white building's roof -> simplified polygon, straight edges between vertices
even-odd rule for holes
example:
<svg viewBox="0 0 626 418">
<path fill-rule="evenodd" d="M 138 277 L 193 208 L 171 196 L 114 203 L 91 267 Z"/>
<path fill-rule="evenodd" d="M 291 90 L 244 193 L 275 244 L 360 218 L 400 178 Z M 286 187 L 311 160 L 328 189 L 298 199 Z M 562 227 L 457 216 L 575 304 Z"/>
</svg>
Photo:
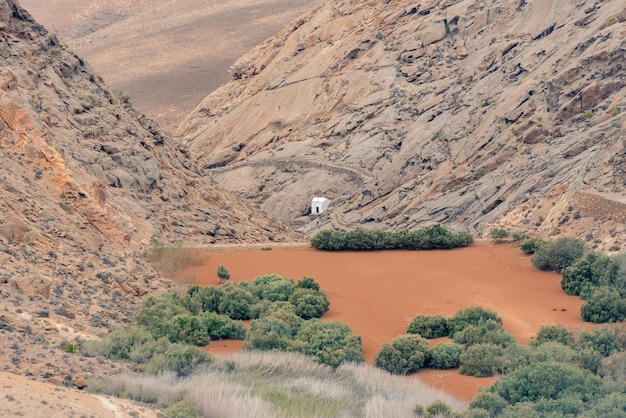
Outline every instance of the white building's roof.
<svg viewBox="0 0 626 418">
<path fill-rule="evenodd" d="M 322 203 L 328 200 L 327 198 L 323 197 L 313 197 L 312 202 L 315 203 Z"/>
</svg>

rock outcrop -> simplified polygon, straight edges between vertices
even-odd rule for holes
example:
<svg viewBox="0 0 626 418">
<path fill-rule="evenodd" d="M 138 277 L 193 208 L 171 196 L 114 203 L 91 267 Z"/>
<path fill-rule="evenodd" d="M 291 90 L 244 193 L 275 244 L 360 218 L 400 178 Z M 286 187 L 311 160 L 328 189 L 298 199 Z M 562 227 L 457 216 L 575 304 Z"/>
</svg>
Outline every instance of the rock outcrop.
<svg viewBox="0 0 626 418">
<path fill-rule="evenodd" d="M 592 243 L 620 249 L 624 230 L 621 216 L 613 217 L 610 210 L 598 211 L 595 218 L 578 206 L 577 194 L 625 197 L 626 143 L 626 8 L 621 0 L 591 0 L 578 2 L 499 0 L 383 1 L 349 2 L 329 0 L 319 10 L 298 20 L 231 67 L 232 81 L 207 97 L 179 128 L 177 135 L 193 157 L 217 183 L 309 233 L 328 226 L 409 228 L 437 222 L 482 233 L 497 225 L 548 235 L 567 233 L 586 237 Z M 311 197 L 320 194 L 332 199 L 332 214 L 324 217 L 306 217 Z"/>
<path fill-rule="evenodd" d="M 294 239 L 297 235 L 276 219 L 269 218 L 203 177 L 184 149 L 173 144 L 155 123 L 135 112 L 127 99 L 112 92 L 81 58 L 70 51 L 40 25 L 14 0 L 0 0 L 0 221 L 0 333 L 3 347 L 0 351 L 0 371 L 26 371 L 38 377 L 90 376 L 100 367 L 95 359 L 79 361 L 78 356 L 61 357 L 61 342 L 88 338 L 115 328 L 131 319 L 142 294 L 172 286 L 147 265 L 141 255 L 154 240 L 165 244 L 180 240 L 189 245 Z"/>
</svg>

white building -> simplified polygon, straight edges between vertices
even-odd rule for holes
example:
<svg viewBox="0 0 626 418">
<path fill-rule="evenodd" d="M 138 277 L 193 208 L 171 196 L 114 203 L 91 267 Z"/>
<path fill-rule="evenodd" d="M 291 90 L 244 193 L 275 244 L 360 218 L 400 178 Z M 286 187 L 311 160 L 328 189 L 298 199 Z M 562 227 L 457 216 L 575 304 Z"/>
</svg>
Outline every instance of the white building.
<svg viewBox="0 0 626 418">
<path fill-rule="evenodd" d="M 314 197 L 312 200 L 311 210 L 311 214 L 319 214 L 328 209 L 328 208 L 330 204 L 330 200 L 326 198 L 322 197 Z"/>
</svg>

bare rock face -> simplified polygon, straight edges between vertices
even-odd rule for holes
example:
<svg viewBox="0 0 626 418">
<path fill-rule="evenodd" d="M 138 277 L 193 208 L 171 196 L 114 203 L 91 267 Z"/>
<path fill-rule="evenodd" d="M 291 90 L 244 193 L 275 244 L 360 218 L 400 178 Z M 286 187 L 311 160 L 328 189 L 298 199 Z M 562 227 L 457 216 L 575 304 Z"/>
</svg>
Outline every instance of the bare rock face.
<svg viewBox="0 0 626 418">
<path fill-rule="evenodd" d="M 207 97 L 178 129 L 177 137 L 189 147 L 190 153 L 216 182 L 306 232 L 313 232 L 331 223 L 336 227 L 369 226 L 387 228 L 409 228 L 439 222 L 481 233 L 497 224 L 547 235 L 565 233 L 587 237 L 592 243 L 603 237 L 603 245 L 620 247 L 624 224 L 606 211 L 592 214 L 577 207 L 576 192 L 626 201 L 624 174 L 626 159 L 624 122 L 626 115 L 626 30 L 624 2 L 618 0 L 573 2 L 500 0 L 488 1 L 372 1 L 355 4 L 329 0 L 319 10 L 298 20 L 231 67 L 232 81 Z M 330 216 L 305 218 L 313 195 L 323 195 L 333 200 Z"/>
<path fill-rule="evenodd" d="M 92 369 L 86 376 L 77 356 L 61 361 L 62 342 L 88 338 L 115 328 L 131 319 L 140 299 L 148 290 L 166 289 L 170 284 L 149 267 L 140 256 L 151 240 L 167 243 L 183 241 L 188 245 L 209 245 L 216 242 L 242 242 L 292 239 L 298 236 L 276 219 L 269 218 L 201 176 L 185 150 L 172 144 L 155 123 L 136 113 L 125 98 L 114 94 L 85 63 L 39 25 L 14 1 L 0 0 L 0 220 L 0 338 L 7 349 L 0 352 L 0 371 L 28 371 L 51 377 L 64 377 L 81 371 L 81 376 L 89 377 L 101 368 L 95 359 L 87 361 Z M 56 358 L 44 362 L 54 350 L 59 353 Z"/>
</svg>

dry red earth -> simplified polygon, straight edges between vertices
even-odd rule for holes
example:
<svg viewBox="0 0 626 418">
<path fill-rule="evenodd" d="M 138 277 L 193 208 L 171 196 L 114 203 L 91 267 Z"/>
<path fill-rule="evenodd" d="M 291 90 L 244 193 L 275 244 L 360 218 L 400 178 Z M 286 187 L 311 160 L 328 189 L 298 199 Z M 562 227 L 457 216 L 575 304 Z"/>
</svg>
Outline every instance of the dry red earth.
<svg viewBox="0 0 626 418">
<path fill-rule="evenodd" d="M 330 321 L 339 321 L 349 324 L 354 333 L 362 337 L 365 360 L 370 364 L 383 344 L 404 333 L 407 325 L 413 317 L 419 314 L 440 314 L 448 317 L 469 306 L 480 306 L 496 311 L 503 319 L 505 329 L 515 334 L 521 343 L 527 344 L 542 325 L 562 324 L 569 329 L 577 329 L 585 327 L 580 315 L 581 299 L 566 295 L 560 288 L 560 274 L 536 271 L 526 255 L 513 245 L 473 245 L 467 248 L 443 251 L 329 252 L 308 248 L 275 248 L 271 251 L 256 249 L 205 252 L 200 255 L 206 259 L 202 265 L 186 269 L 178 277 L 192 278 L 200 285 L 217 285 L 216 268 L 222 263 L 228 268 L 234 281 L 249 280 L 263 274 L 274 273 L 297 280 L 312 275 L 326 292 L 331 302 L 330 309 L 323 319 Z M 479 379 L 458 375 L 457 371 L 422 370 L 416 376 L 429 384 L 443 389 L 460 399 L 469 400 L 478 392 L 478 388 L 491 385 L 495 378 Z M 242 343 L 224 342 L 213 343 L 212 352 L 239 350 Z"/>
</svg>

